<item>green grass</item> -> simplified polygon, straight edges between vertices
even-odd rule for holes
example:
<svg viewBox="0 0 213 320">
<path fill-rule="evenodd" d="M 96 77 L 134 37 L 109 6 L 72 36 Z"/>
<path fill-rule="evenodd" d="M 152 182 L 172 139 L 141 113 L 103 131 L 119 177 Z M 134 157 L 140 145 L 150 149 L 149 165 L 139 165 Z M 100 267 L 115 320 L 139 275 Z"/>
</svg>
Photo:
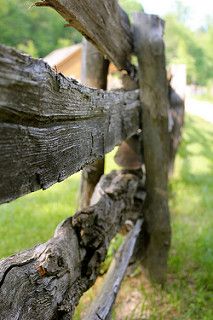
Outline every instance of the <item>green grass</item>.
<svg viewBox="0 0 213 320">
<path fill-rule="evenodd" d="M 0 244 L 0 256 L 2 257 L 10 255 L 22 249 L 29 248 L 36 244 L 48 240 L 52 235 L 57 224 L 64 219 L 74 213 L 77 205 L 77 195 L 79 175 L 75 175 L 62 183 L 54 186 L 45 192 L 39 191 L 25 196 L 10 203 L 1 205 L 0 210 L 0 235 L 1 239 Z"/>
<path fill-rule="evenodd" d="M 56 227 L 61 221 L 69 216 L 74 214 L 78 206 L 78 194 L 80 182 L 80 174 L 78 173 L 70 178 L 60 183 L 56 184 L 46 191 L 39 191 L 29 194 L 10 203 L 1 205 L 0 208 L 0 259 L 7 256 L 24 249 L 29 248 L 39 243 L 47 241 L 53 234 Z M 109 172 L 113 169 L 117 168 L 116 164 L 112 161 L 112 157 L 115 151 L 106 157 L 106 171 Z"/>
<path fill-rule="evenodd" d="M 197 117 L 187 116 L 186 121 L 183 139 L 176 162 L 176 168 L 175 175 L 170 184 L 171 189 L 170 206 L 172 214 L 172 223 L 173 231 L 172 246 L 169 263 L 169 271 L 173 278 L 168 288 L 171 298 L 175 300 L 179 307 L 182 316 L 177 319 L 213 319 L 212 305 L 213 297 L 213 126 Z"/>
<path fill-rule="evenodd" d="M 194 98 L 201 101 L 205 101 L 211 103 L 213 103 L 213 97 L 212 93 L 208 92 L 207 93 L 199 95 L 195 95 L 195 96 Z"/>
<path fill-rule="evenodd" d="M 173 235 L 169 261 L 168 283 L 164 290 L 156 289 L 148 290 L 142 285 L 138 288 L 143 294 L 144 300 L 141 305 L 141 318 L 148 308 L 149 319 L 206 320 L 213 320 L 212 306 L 213 292 L 213 126 L 198 118 L 187 115 L 182 143 L 176 161 L 175 174 L 170 183 L 170 206 L 172 221 Z M 0 209 L 0 257 L 7 256 L 22 249 L 27 248 L 44 241 L 51 237 L 57 224 L 62 220 L 76 211 L 77 203 L 77 192 L 79 188 L 79 173 L 61 183 L 54 186 L 45 192 L 41 191 L 26 196 L 11 203 L 2 205 Z M 107 162 L 107 171 L 111 170 L 114 166 L 112 159 L 112 154 L 109 154 Z"/>
</svg>

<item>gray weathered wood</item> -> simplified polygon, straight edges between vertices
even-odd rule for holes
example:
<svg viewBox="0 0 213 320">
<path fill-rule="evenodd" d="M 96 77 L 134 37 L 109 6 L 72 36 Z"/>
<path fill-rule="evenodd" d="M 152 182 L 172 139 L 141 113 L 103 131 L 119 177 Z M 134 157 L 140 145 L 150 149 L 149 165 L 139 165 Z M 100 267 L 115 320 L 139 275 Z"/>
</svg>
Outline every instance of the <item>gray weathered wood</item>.
<svg viewBox="0 0 213 320">
<path fill-rule="evenodd" d="M 117 0 L 74 0 L 43 0 L 35 3 L 36 6 L 47 6 L 51 7 L 61 14 L 69 24 L 67 25 L 74 27 L 79 31 L 101 51 L 103 55 L 107 56 L 109 60 L 113 62 L 119 69 L 124 69 L 131 73 L 134 69 L 130 62 L 130 58 L 133 47 L 133 40 L 128 17 L 118 4 Z"/>
<path fill-rule="evenodd" d="M 107 79 L 109 63 L 109 60 L 106 60 L 96 47 L 95 47 L 89 42 L 85 40 L 83 43 L 82 68 L 82 83 L 87 86 L 95 88 L 100 89 L 106 90 L 107 86 Z M 100 178 L 104 173 L 104 158 L 97 160 L 90 165 L 83 168 L 81 176 L 80 199 L 80 207 L 81 209 L 86 207 L 90 205 L 90 200 L 94 191 L 96 184 L 99 182 Z"/>
<path fill-rule="evenodd" d="M 122 141 L 136 132 L 139 126 L 139 114 L 140 104 L 138 91 L 124 92 L 107 92 L 84 87 L 71 78 L 66 78 L 52 70 L 44 61 L 34 59 L 15 50 L 4 46 L 0 46 L 0 178 L 0 204 L 41 188 L 45 189 L 55 183 L 63 180 L 86 165 L 101 157 Z"/>
<path fill-rule="evenodd" d="M 172 127 L 170 131 L 170 142 L 169 163 L 169 176 L 172 176 L 174 169 L 175 158 L 177 153 L 178 148 L 180 144 L 182 136 L 183 125 L 184 123 L 185 103 L 184 99 L 178 95 L 174 89 L 175 88 L 169 87 L 170 105 L 170 115 L 172 122 Z"/>
<path fill-rule="evenodd" d="M 142 13 L 138 13 L 134 15 L 134 25 L 135 29 L 134 34 L 135 48 L 139 64 L 139 75 L 140 87 L 143 94 L 141 94 L 141 100 L 143 104 L 143 113 L 142 122 L 144 154 L 144 158 L 146 170 L 146 182 L 147 194 L 144 211 L 145 221 L 144 225 L 146 229 L 144 243 L 146 250 L 143 251 L 141 243 L 142 256 L 144 254 L 144 264 L 148 269 L 152 279 L 163 284 L 166 278 L 167 260 L 171 234 L 168 204 L 167 184 L 168 176 L 169 146 L 168 117 L 168 88 L 165 65 L 165 58 L 163 37 L 164 23 L 159 17 Z"/>
<path fill-rule="evenodd" d="M 141 182 L 141 177 L 135 173 L 126 171 L 116 172 L 114 171 L 107 176 L 103 177 L 97 187 L 102 188 L 102 194 L 98 202 L 94 205 L 84 210 L 77 212 L 74 216 L 67 219 L 57 227 L 54 237 L 47 242 L 34 248 L 15 255 L 0 261 L 0 318 L 10 320 L 19 319 L 30 320 L 34 319 L 39 320 L 52 320 L 54 319 L 69 320 L 81 296 L 94 282 L 99 272 L 99 268 L 106 255 L 109 244 L 112 239 L 127 219 L 133 219 L 133 221 L 138 220 L 138 213 L 142 211 L 143 201 L 140 200 L 140 194 L 144 192 L 144 187 Z"/>
<path fill-rule="evenodd" d="M 121 285 L 121 283 L 124 277 L 132 255 L 135 245 L 138 236 L 140 232 L 143 220 L 139 219 L 136 223 L 134 227 L 129 233 L 126 237 L 124 242 L 119 249 L 115 256 L 105 277 L 103 286 L 98 294 L 97 298 L 93 302 L 88 312 L 84 318 L 84 320 L 101 320 L 99 319 L 105 320 L 109 319 L 109 315 L 111 312 L 114 303 Z"/>
<path fill-rule="evenodd" d="M 125 141 L 122 142 L 117 151 L 115 155 L 114 159 L 117 164 L 123 168 L 128 169 L 136 169 L 141 168 L 143 162 L 142 149 L 142 145 L 141 140 L 142 136 L 141 132 L 142 126 L 139 130 L 138 134 L 131 137 Z M 134 90 L 139 88 L 139 83 L 135 80 L 130 78 L 128 74 L 123 74 L 122 77 L 122 81 L 124 90 Z M 141 119 L 141 114 L 140 117 Z"/>
</svg>

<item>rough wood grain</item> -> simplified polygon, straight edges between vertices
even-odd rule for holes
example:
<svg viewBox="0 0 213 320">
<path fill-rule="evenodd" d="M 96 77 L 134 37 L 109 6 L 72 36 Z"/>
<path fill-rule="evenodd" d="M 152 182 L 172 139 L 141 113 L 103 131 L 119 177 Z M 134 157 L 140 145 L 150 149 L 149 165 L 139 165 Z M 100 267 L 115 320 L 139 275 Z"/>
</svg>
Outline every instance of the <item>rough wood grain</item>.
<svg viewBox="0 0 213 320">
<path fill-rule="evenodd" d="M 119 290 L 123 279 L 125 275 L 128 266 L 134 249 L 137 238 L 140 232 L 143 220 L 139 219 L 136 223 L 134 227 L 129 233 L 126 237 L 124 242 L 119 249 L 115 256 L 105 277 L 103 286 L 98 294 L 97 298 L 93 302 L 87 314 L 83 319 L 86 320 L 101 320 L 99 319 L 105 320 L 110 319 L 109 314 L 110 316 L 111 311 Z"/>
<path fill-rule="evenodd" d="M 102 189 L 102 194 L 98 202 L 94 205 L 84 210 L 77 212 L 74 216 L 67 219 L 57 227 L 54 237 L 47 242 L 32 249 L 23 252 L 0 261 L 0 318 L 9 320 L 20 319 L 29 320 L 33 319 L 40 320 L 69 320 L 81 296 L 94 282 L 98 274 L 100 265 L 106 255 L 107 249 L 111 240 L 115 235 L 127 219 L 137 220 L 143 204 L 141 200 L 141 193 L 144 194 L 144 187 L 141 182 L 141 177 L 137 173 L 124 171 L 118 172 L 115 171 L 102 178 L 98 187 Z"/>
<path fill-rule="evenodd" d="M 66 78 L 62 75 L 55 72 L 42 60 L 33 59 L 26 55 L 21 54 L 16 50 L 0 45 L 0 177 L 0 204 L 41 188 L 45 189 L 55 183 L 63 180 L 86 165 L 101 157 L 122 141 L 136 132 L 139 127 L 139 114 L 140 104 L 138 91 L 124 92 L 107 92 L 84 87 L 71 78 Z"/>
<path fill-rule="evenodd" d="M 138 13 L 134 15 L 134 29 L 135 47 L 139 65 L 139 76 L 141 92 L 141 100 L 143 104 L 143 113 L 142 122 L 144 154 L 144 158 L 146 170 L 146 180 L 147 194 L 144 211 L 145 221 L 144 225 L 146 229 L 144 243 L 146 250 L 140 249 L 145 253 L 144 262 L 148 269 L 152 279 L 163 284 L 166 278 L 167 260 L 171 234 L 168 204 L 167 186 L 168 174 L 169 148 L 168 115 L 168 87 L 165 66 L 165 58 L 163 37 L 164 23 L 159 17 L 142 13 Z"/>
<path fill-rule="evenodd" d="M 82 68 L 82 83 L 87 86 L 95 88 L 100 89 L 106 90 L 107 86 L 107 79 L 109 63 L 109 60 L 106 60 L 96 47 L 95 48 L 92 44 L 85 40 L 83 43 Z M 100 178 L 104 173 L 104 158 L 97 160 L 90 165 L 83 168 L 81 176 L 80 199 L 80 207 L 81 209 L 86 207 L 90 205 L 90 200 L 94 191 L 96 184 L 99 182 Z"/>
<path fill-rule="evenodd" d="M 133 40 L 128 17 L 118 4 L 118 0 L 77 0 L 43 0 L 35 3 L 36 6 L 48 6 L 53 8 L 63 16 L 68 23 L 68 25 L 74 27 L 79 31 L 101 51 L 103 55 L 108 57 L 107 58 L 111 61 L 120 69 L 126 69 L 130 74 L 134 71 L 134 67 L 130 64 L 130 57 L 133 47 Z"/>
</svg>

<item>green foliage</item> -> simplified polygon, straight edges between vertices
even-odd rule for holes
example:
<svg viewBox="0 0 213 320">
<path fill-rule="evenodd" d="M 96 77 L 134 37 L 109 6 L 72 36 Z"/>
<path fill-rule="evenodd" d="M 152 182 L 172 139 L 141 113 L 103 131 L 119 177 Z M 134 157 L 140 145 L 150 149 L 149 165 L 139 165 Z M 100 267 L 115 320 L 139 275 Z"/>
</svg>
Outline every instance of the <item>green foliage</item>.
<svg viewBox="0 0 213 320">
<path fill-rule="evenodd" d="M 35 0 L 22 1 L 24 0 L 0 0 L 0 43 L 15 47 L 35 57 L 43 57 L 57 48 L 68 46 L 81 41 L 81 36 L 74 28 L 64 28 L 65 21 L 58 13 L 49 8 L 40 8 L 31 6 Z M 185 63 L 187 66 L 188 82 L 207 86 L 211 86 L 213 81 L 212 79 L 213 61 L 213 19 L 207 19 L 206 28 L 195 32 L 191 31 L 187 26 L 187 19 L 189 19 L 190 13 L 187 7 L 183 6 L 180 1 L 176 1 L 176 13 L 165 16 L 166 22 L 166 34 L 167 60 L 168 64 L 175 63 Z M 140 0 L 119 0 L 120 4 L 130 17 L 133 12 L 143 10 Z"/>
<path fill-rule="evenodd" d="M 29 194 L 14 201 L 13 202 L 0 205 L 0 259 L 16 252 L 33 246 L 39 243 L 47 241 L 52 236 L 57 225 L 64 219 L 73 214 L 77 211 L 79 185 L 80 183 L 80 174 L 78 173 L 58 184 L 56 184 L 46 191 L 39 191 Z M 110 172 L 119 167 L 113 162 L 113 157 L 116 151 L 116 147 L 110 154 L 106 155 L 106 173 Z M 109 252 L 108 256 L 112 256 L 112 252 Z"/>
<path fill-rule="evenodd" d="M 60 15 L 50 8 L 40 8 L 31 6 L 34 1 L 10 0 L 0 0 L 0 43 L 19 48 L 20 49 L 34 56 L 43 57 L 53 50 L 61 46 L 61 41 L 66 39 L 66 44 L 70 44 L 81 41 L 81 35 L 75 30 L 71 28 L 64 28 L 65 21 Z"/>
<path fill-rule="evenodd" d="M 212 54 L 213 50 L 213 21 L 210 21 L 208 26 L 206 29 L 195 31 L 190 30 L 175 14 L 170 14 L 165 17 L 166 22 L 165 39 L 166 45 L 167 63 L 170 64 L 175 63 L 186 64 L 187 68 L 188 82 L 197 84 L 202 85 L 206 85 L 212 80 L 213 58 Z"/>
<path fill-rule="evenodd" d="M 132 13 L 135 12 L 139 11 L 143 11 L 143 7 L 140 1 L 138 0 L 119 0 L 119 3 L 126 13 L 131 16 Z"/>
</svg>

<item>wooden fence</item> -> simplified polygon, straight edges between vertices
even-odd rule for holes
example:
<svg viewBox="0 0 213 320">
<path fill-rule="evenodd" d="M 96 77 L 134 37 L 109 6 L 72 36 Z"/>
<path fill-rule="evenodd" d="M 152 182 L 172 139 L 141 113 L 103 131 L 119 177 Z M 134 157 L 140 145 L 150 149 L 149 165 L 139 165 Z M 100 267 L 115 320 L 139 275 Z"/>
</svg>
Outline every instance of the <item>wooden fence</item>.
<svg viewBox="0 0 213 320">
<path fill-rule="evenodd" d="M 152 279 L 163 284 L 166 277 L 166 267 L 171 234 L 169 216 L 167 189 L 167 179 L 170 156 L 173 151 L 174 137 L 179 139 L 183 116 L 178 120 L 172 137 L 168 129 L 168 111 L 172 109 L 183 110 L 183 103 L 168 84 L 165 66 L 163 35 L 164 24 L 160 17 L 139 13 L 134 14 L 132 26 L 126 14 L 119 6 L 116 0 L 68 0 L 46 0 L 35 3 L 36 6 L 50 6 L 64 17 L 68 25 L 76 28 L 89 40 L 84 47 L 84 71 L 82 77 L 84 83 L 97 89 L 89 88 L 52 70 L 44 61 L 32 58 L 8 47 L 0 45 L 0 202 L 3 203 L 39 189 L 46 189 L 55 183 L 63 180 L 83 168 L 81 191 L 81 208 L 73 217 L 69 217 L 58 226 L 53 237 L 45 243 L 0 261 L 0 319 L 35 319 L 39 320 L 62 319 L 70 319 L 83 293 L 93 285 L 99 273 L 100 264 L 104 261 L 111 240 L 127 220 L 132 220 L 133 226 L 118 252 L 108 272 L 102 292 L 92 305 L 85 319 L 110 319 L 111 310 L 131 256 L 142 260 Z M 124 90 L 106 92 L 107 72 L 110 60 L 123 72 Z M 104 155 L 121 143 L 117 158 L 123 169 L 104 176 Z M 138 65 L 134 66 L 131 61 L 132 54 L 137 55 Z"/>
</svg>

